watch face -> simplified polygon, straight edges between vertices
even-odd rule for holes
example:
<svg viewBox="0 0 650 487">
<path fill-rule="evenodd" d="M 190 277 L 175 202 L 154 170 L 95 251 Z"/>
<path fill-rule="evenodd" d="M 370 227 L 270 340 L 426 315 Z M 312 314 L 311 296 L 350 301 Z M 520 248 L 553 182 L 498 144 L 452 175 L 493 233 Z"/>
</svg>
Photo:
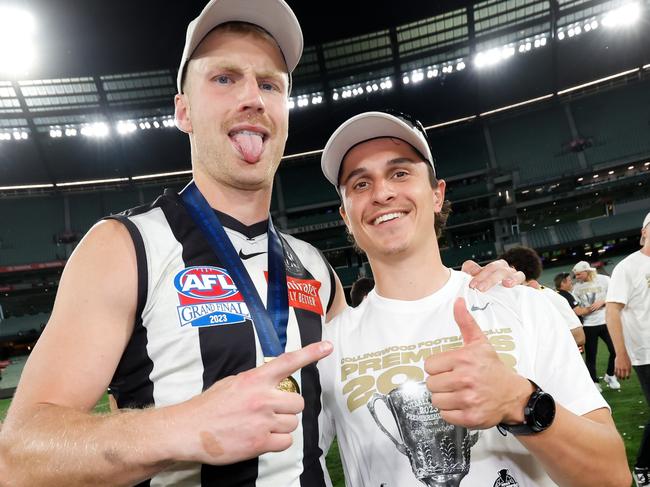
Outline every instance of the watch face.
<svg viewBox="0 0 650 487">
<path fill-rule="evenodd" d="M 555 403 L 552 397 L 548 394 L 542 392 L 538 397 L 532 409 L 534 426 L 543 430 L 550 426 L 553 421 L 555 414 Z"/>
</svg>

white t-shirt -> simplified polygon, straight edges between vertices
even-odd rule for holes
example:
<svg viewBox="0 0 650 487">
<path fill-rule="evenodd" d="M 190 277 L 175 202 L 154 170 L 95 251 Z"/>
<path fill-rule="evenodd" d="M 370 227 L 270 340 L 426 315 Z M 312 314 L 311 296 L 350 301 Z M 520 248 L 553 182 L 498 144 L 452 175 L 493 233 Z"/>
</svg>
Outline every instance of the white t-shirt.
<svg viewBox="0 0 650 487">
<path fill-rule="evenodd" d="M 614 269 L 607 294 L 607 301 L 625 304 L 621 313 L 625 345 L 633 365 L 643 365 L 650 364 L 650 257 L 638 251 L 623 259 Z"/>
<path fill-rule="evenodd" d="M 555 291 L 549 288 L 543 286 L 539 289 L 543 292 L 544 297 L 548 299 L 562 317 L 563 321 L 568 327 L 571 330 L 583 326 L 578 317 L 570 306 L 567 300 Z"/>
<path fill-rule="evenodd" d="M 573 288 L 572 293 L 579 302 L 581 307 L 590 307 L 595 301 L 604 301 L 606 298 L 610 278 L 604 275 L 596 274 L 592 281 L 584 282 L 575 281 Z M 605 311 L 604 306 L 595 311 L 583 316 L 583 326 L 594 326 L 606 324 Z"/>
<path fill-rule="evenodd" d="M 408 379 L 425 381 L 424 360 L 428 355 L 462 346 L 462 338 L 453 317 L 453 304 L 456 297 L 464 297 L 469 310 L 504 362 L 551 394 L 559 404 L 579 415 L 608 406 L 591 380 L 571 334 L 559 315 L 537 291 L 524 286 L 508 289 L 498 286 L 483 294 L 468 287 L 470 276 L 452 270 L 449 281 L 436 293 L 417 301 L 402 301 L 383 298 L 373 290 L 359 307 L 346 310 L 324 327 L 324 338 L 333 341 L 334 353 L 319 362 L 325 414 L 321 416 L 322 448 L 327 449 L 336 433 L 348 487 L 421 487 L 411 468 L 409 460 L 378 427 L 366 406 L 374 392 L 385 394 Z M 470 470 L 462 482 L 463 487 L 506 485 L 521 487 L 547 487 L 555 485 L 538 462 L 511 433 L 504 437 L 496 428 L 481 431 L 477 444 L 472 447 Z M 375 409 L 383 425 L 398 439 L 399 435 L 394 419 L 381 402 L 377 400 Z M 515 483 L 504 484 L 508 478 L 514 479 Z"/>
</svg>

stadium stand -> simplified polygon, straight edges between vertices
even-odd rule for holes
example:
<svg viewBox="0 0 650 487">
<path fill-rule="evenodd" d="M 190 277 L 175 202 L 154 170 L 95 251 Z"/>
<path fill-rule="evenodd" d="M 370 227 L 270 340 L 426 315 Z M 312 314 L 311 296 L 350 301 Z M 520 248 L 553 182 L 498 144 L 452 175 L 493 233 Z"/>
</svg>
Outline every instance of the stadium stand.
<svg viewBox="0 0 650 487">
<path fill-rule="evenodd" d="M 580 133 L 593 139 L 593 146 L 585 150 L 585 155 L 588 162 L 594 166 L 646 157 L 650 154 L 650 81 L 645 80 L 636 84 L 585 97 L 572 102 L 572 109 L 577 128 Z"/>
<path fill-rule="evenodd" d="M 522 183 L 547 180 L 577 173 L 580 168 L 576 154 L 564 151 L 563 147 L 572 136 L 564 112 L 560 106 L 551 106 L 536 110 L 514 117 L 505 118 L 490 123 L 490 131 L 499 168 L 504 171 L 513 171 L 518 173 L 519 179 Z"/>
</svg>

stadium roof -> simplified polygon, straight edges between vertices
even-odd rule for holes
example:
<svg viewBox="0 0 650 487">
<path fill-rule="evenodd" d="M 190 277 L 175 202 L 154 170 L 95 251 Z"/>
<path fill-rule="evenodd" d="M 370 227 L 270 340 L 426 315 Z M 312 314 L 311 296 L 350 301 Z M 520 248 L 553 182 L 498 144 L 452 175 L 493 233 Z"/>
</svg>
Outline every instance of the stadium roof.
<svg viewBox="0 0 650 487">
<path fill-rule="evenodd" d="M 481 113 L 506 105 L 554 93 L 575 85 L 649 64 L 650 60 L 641 46 L 650 45 L 650 28 L 617 36 L 600 35 L 564 41 L 561 48 L 551 47 L 550 33 L 591 22 L 607 11 L 624 5 L 629 0 L 503 0 L 424 2 L 420 0 L 395 1 L 332 1 L 317 3 L 301 0 L 288 0 L 302 24 L 305 37 L 305 53 L 294 78 L 294 102 L 312 101 L 309 110 L 293 110 L 287 154 L 321 148 L 329 132 L 345 117 L 365 109 L 390 106 L 417 114 L 427 125 Z M 202 9 L 205 0 L 162 2 L 158 0 L 114 0 L 107 2 L 80 0 L 22 0 L 18 5 L 36 17 L 36 64 L 30 73 L 17 80 L 0 80 L 0 187 L 36 183 L 58 183 L 80 180 L 132 178 L 144 174 L 186 170 L 190 166 L 186 137 L 170 127 L 175 71 L 182 49 L 186 24 Z M 487 70 L 479 75 L 473 68 L 460 72 L 477 53 L 502 48 L 531 50 L 532 44 L 548 46 L 521 57 L 501 69 Z M 434 72 L 443 71 L 436 82 L 406 87 L 401 85 L 404 73 L 422 77 Z M 395 89 L 375 95 L 369 91 L 390 77 Z M 353 91 L 358 95 L 342 103 L 332 102 L 331 95 L 344 97 Z M 140 129 L 148 133 L 118 138 L 117 130 L 125 135 Z M 448 80 L 444 69 L 455 70 Z M 638 0 L 648 9 L 648 0 Z M 102 140 L 104 132 L 114 135 Z"/>
</svg>

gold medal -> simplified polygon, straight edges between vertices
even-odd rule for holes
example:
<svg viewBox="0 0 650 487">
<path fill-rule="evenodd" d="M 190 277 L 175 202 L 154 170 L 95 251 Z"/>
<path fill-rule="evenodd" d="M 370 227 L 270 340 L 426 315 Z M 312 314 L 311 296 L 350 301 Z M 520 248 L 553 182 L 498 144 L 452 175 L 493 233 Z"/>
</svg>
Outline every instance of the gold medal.
<svg viewBox="0 0 650 487">
<path fill-rule="evenodd" d="M 296 393 L 300 394 L 300 390 L 297 382 L 291 375 L 281 381 L 276 388 L 282 391 Z"/>
<path fill-rule="evenodd" d="M 285 392 L 290 392 L 300 394 L 300 389 L 298 384 L 296 380 L 291 376 L 290 376 L 281 380 L 279 384 L 275 387 L 278 389 Z M 276 357 L 264 357 L 264 363 L 268 363 Z"/>
</svg>

